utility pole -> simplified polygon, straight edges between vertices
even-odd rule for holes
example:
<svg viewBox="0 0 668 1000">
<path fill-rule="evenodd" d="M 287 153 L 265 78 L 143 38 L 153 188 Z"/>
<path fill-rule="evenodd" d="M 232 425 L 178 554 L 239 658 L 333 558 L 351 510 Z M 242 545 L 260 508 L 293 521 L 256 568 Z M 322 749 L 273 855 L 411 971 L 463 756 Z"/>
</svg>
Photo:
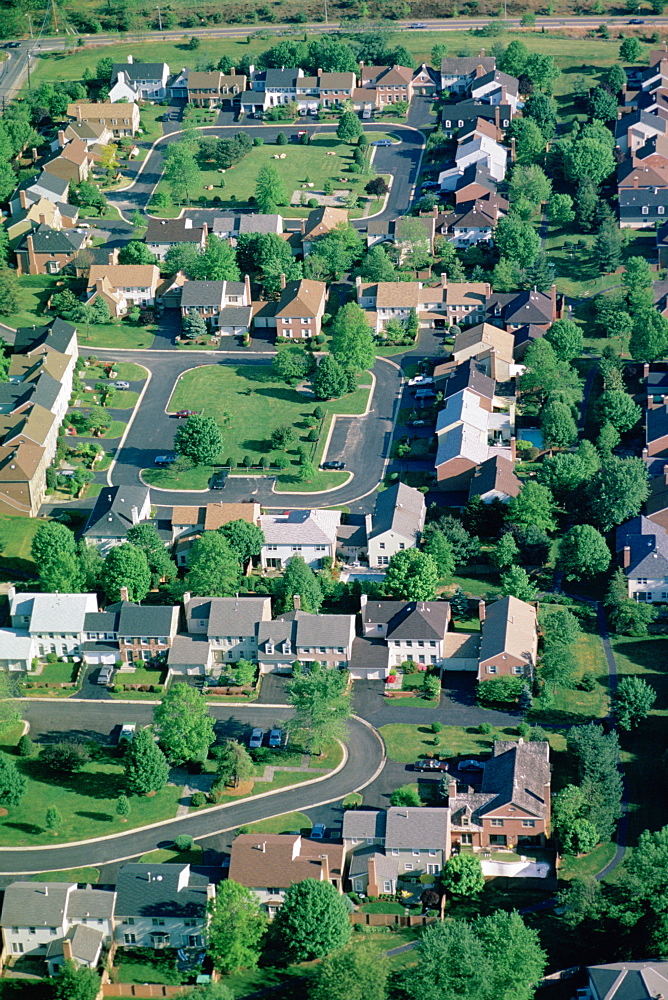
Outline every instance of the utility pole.
<svg viewBox="0 0 668 1000">
<path fill-rule="evenodd" d="M 325 24 L 328 25 L 328 15 L 327 0 L 324 0 L 324 8 L 325 20 Z"/>
<path fill-rule="evenodd" d="M 29 48 L 27 55 L 27 66 L 28 86 L 31 90 L 31 57 L 32 54 Z"/>
<path fill-rule="evenodd" d="M 29 26 L 30 36 L 32 40 L 34 38 L 33 31 L 32 20 L 30 12 L 28 12 L 24 15 L 28 18 L 29 22 Z"/>
<path fill-rule="evenodd" d="M 157 4 L 155 9 L 158 11 L 159 23 L 159 30 L 161 33 L 163 29 L 162 24 L 161 13 L 159 4 L 158 6 Z"/>
<path fill-rule="evenodd" d="M 51 0 L 51 6 L 53 22 L 55 32 L 59 34 L 58 19 L 57 10 L 55 0 Z"/>
</svg>

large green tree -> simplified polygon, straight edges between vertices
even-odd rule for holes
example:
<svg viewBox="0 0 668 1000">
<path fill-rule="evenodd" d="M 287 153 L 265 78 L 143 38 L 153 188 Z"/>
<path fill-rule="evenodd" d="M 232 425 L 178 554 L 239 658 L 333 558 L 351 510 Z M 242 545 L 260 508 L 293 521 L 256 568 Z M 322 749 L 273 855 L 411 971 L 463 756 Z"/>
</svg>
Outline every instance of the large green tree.
<svg viewBox="0 0 668 1000">
<path fill-rule="evenodd" d="M 511 213 L 500 220 L 497 225 L 495 232 L 495 245 L 499 252 L 500 256 L 509 260 L 521 267 L 527 267 L 533 263 L 540 249 L 540 238 L 533 225 L 529 222 L 521 220 L 517 215 Z"/>
<path fill-rule="evenodd" d="M 505 596 L 513 596 L 522 601 L 528 602 L 536 599 L 538 592 L 525 569 L 519 566 L 511 566 L 508 570 L 501 575 L 501 594 Z"/>
<path fill-rule="evenodd" d="M 655 689 L 642 678 L 635 676 L 626 676 L 620 680 L 612 696 L 613 714 L 620 728 L 628 731 L 638 726 L 640 722 L 646 718 L 655 703 L 657 695 Z"/>
<path fill-rule="evenodd" d="M 363 131 L 362 124 L 358 116 L 352 111 L 344 111 L 340 116 L 336 134 L 341 141 L 351 143 L 356 140 Z"/>
<path fill-rule="evenodd" d="M 24 775 L 19 771 L 14 762 L 3 754 L 0 758 L 0 805 L 6 808 L 18 805 L 26 789 L 27 781 Z"/>
<path fill-rule="evenodd" d="M 537 482 L 526 481 L 519 494 L 508 502 L 508 520 L 515 524 L 532 525 L 547 532 L 557 527 L 554 515 L 555 507 L 554 500 L 550 490 L 547 486 Z"/>
<path fill-rule="evenodd" d="M 88 968 L 84 966 L 78 966 L 70 959 L 66 959 L 52 981 L 52 995 L 55 1000 L 95 1000 L 100 990 L 101 982 L 100 976 L 95 969 Z"/>
<path fill-rule="evenodd" d="M 42 588 L 45 592 L 76 593 L 80 591 L 83 582 L 74 533 L 65 525 L 55 521 L 40 524 L 31 542 L 31 554 L 37 568 Z"/>
<path fill-rule="evenodd" d="M 396 597 L 408 600 L 429 601 L 434 599 L 439 578 L 436 562 L 427 551 L 411 548 L 400 551 L 391 556 L 386 572 L 384 584 L 387 591 Z"/>
<path fill-rule="evenodd" d="M 644 309 L 635 316 L 629 344 L 629 349 L 632 359 L 642 361 L 652 361 L 665 356 L 668 351 L 668 319 L 656 309 Z"/>
<path fill-rule="evenodd" d="M 129 529 L 127 535 L 129 542 L 144 552 L 146 556 L 151 576 L 151 586 L 156 587 L 161 581 L 175 579 L 177 572 L 176 565 L 169 555 L 164 543 L 160 537 L 156 528 L 153 524 L 138 524 Z"/>
<path fill-rule="evenodd" d="M 216 970 L 227 975 L 241 969 L 251 969 L 257 966 L 268 920 L 261 910 L 259 901 L 254 891 L 227 878 L 218 885 L 215 898 L 209 901 L 209 921 L 206 948 Z"/>
<path fill-rule="evenodd" d="M 460 1000 L 497 1000 L 492 991 L 491 969 L 484 946 L 467 922 L 461 920 L 440 921 L 425 928 L 417 944 L 418 963 L 404 973 L 401 984 L 408 1000 L 442 1000 L 449 998 Z M 458 855 L 462 858 L 470 857 L 479 861 L 474 855 Z"/>
<path fill-rule="evenodd" d="M 350 390 L 350 380 L 344 368 L 334 356 L 327 354 L 322 357 L 312 379 L 313 390 L 317 399 L 324 400 L 341 397 Z"/>
<path fill-rule="evenodd" d="M 568 362 L 559 358 L 552 345 L 544 337 L 529 345 L 524 357 L 525 372 L 520 376 L 520 386 L 522 393 L 536 397 L 541 403 L 554 393 L 568 396 L 569 400 L 576 401 L 581 397 L 581 382 L 576 372 Z"/>
<path fill-rule="evenodd" d="M 238 589 L 241 569 L 238 554 L 223 534 L 211 531 L 205 533 L 192 544 L 188 559 L 187 587 L 194 595 L 222 597 L 234 595 Z"/>
<path fill-rule="evenodd" d="M 335 953 L 323 959 L 319 964 L 315 972 L 314 983 L 309 992 L 309 1000 L 386 1000 L 389 963 L 386 957 L 369 942 L 363 942 L 352 947 Z"/>
<path fill-rule="evenodd" d="M 571 446 L 577 438 L 577 427 L 570 406 L 558 400 L 549 400 L 541 410 L 540 421 L 544 442 L 547 447 L 565 448 Z"/>
<path fill-rule="evenodd" d="M 593 521 L 602 531 L 606 532 L 639 513 L 649 493 L 647 472 L 643 459 L 634 457 L 621 458 L 613 457 L 606 460 L 590 481 L 586 496 L 589 513 Z"/>
<path fill-rule="evenodd" d="M 236 260 L 236 252 L 227 241 L 220 238 L 211 233 L 207 238 L 206 247 L 203 253 L 197 255 L 193 260 L 188 270 L 188 277 L 195 280 L 228 281 L 239 281 L 240 273 Z"/>
<path fill-rule="evenodd" d="M 149 249 L 146 243 L 140 240 L 132 240 L 119 249 L 118 256 L 118 260 L 119 264 L 128 265 L 144 265 L 157 264 L 158 262 L 156 257 Z"/>
<path fill-rule="evenodd" d="M 100 583 L 109 602 L 117 602 L 121 600 L 121 588 L 126 587 L 128 591 L 128 599 L 133 602 L 140 602 L 146 597 L 151 585 L 151 573 L 145 551 L 130 543 L 126 542 L 118 546 L 113 547 L 106 556 L 100 575 Z"/>
<path fill-rule="evenodd" d="M 610 551 L 603 535 L 590 524 L 580 524 L 572 527 L 565 533 L 560 542 L 557 564 L 568 580 L 580 580 L 594 577 L 607 571 L 611 560 Z"/>
<path fill-rule="evenodd" d="M 275 214 L 279 206 L 288 204 L 288 198 L 279 173 L 276 167 L 268 164 L 260 168 L 256 179 L 255 196 L 257 208 L 261 214 Z"/>
<path fill-rule="evenodd" d="M 332 739 L 345 739 L 348 734 L 347 721 L 351 713 L 350 695 L 346 693 L 346 674 L 340 671 L 313 665 L 309 674 L 294 678 L 288 685 L 288 699 L 295 712 L 295 718 L 289 722 L 289 728 L 295 731 L 302 729 L 306 731 L 309 749 L 313 752 L 321 753 L 326 740 Z"/>
<path fill-rule="evenodd" d="M 214 755 L 217 761 L 217 767 L 216 771 L 218 779 L 222 784 L 236 786 L 241 782 L 255 775 L 254 763 L 245 747 L 239 741 L 228 739 L 221 746 L 214 749 Z"/>
<path fill-rule="evenodd" d="M 129 791 L 139 795 L 143 795 L 160 790 L 165 787 L 169 774 L 169 766 L 163 753 L 155 742 L 152 728 L 139 728 L 125 753 L 123 764 L 126 784 Z"/>
<path fill-rule="evenodd" d="M 213 417 L 200 414 L 196 414 L 189 417 L 177 430 L 174 441 L 174 446 L 177 453 L 188 458 L 197 465 L 212 465 L 220 458 L 223 446 L 223 439 L 218 425 Z"/>
<path fill-rule="evenodd" d="M 197 190 L 201 185 L 201 173 L 196 160 L 195 150 L 191 142 L 184 141 L 172 143 L 167 147 L 164 158 L 164 171 L 163 175 L 169 187 L 171 196 L 174 202 L 190 204 L 194 197 Z"/>
<path fill-rule="evenodd" d="M 642 410 L 634 401 L 631 395 L 620 389 L 611 389 L 603 392 L 599 398 L 598 407 L 598 414 L 601 424 L 609 423 L 620 433 L 630 430 L 637 424 L 642 415 Z"/>
<path fill-rule="evenodd" d="M 373 334 L 369 324 L 367 314 L 355 303 L 348 303 L 339 309 L 331 325 L 332 344 L 331 349 L 333 355 L 341 363 L 353 371 L 362 371 L 373 366 L 375 359 L 375 348 Z"/>
<path fill-rule="evenodd" d="M 474 896 L 480 893 L 484 887 L 484 879 L 480 859 L 477 855 L 461 853 L 451 857 L 445 862 L 441 876 L 441 881 L 446 892 L 453 896 Z"/>
<path fill-rule="evenodd" d="M 229 544 L 236 554 L 242 566 L 246 565 L 251 558 L 260 554 L 265 539 L 261 528 L 257 525 L 244 520 L 238 520 L 227 523 L 218 530 L 226 538 Z"/>
<path fill-rule="evenodd" d="M 308 612 L 315 613 L 319 611 L 323 601 L 323 594 L 317 577 L 302 556 L 292 556 L 288 562 L 282 577 L 275 584 L 276 610 L 280 613 L 293 610 L 294 604 L 294 596 L 299 594 L 301 601 L 301 608 Z"/>
<path fill-rule="evenodd" d="M 215 739 L 215 721 L 210 714 L 206 700 L 200 691 L 185 683 L 173 683 L 163 696 L 160 703 L 154 710 L 154 722 L 161 746 L 170 762 L 179 765 L 191 762 L 201 762 L 206 759 L 210 748 Z"/>
<path fill-rule="evenodd" d="M 517 911 L 507 912 L 499 910 L 486 916 L 480 917 L 472 924 L 474 932 L 483 945 L 486 957 L 491 967 L 491 984 L 493 997 L 506 1000 L 531 1000 L 544 975 L 548 957 L 541 947 L 538 931 L 527 926 Z"/>
<path fill-rule="evenodd" d="M 352 930 L 347 909 L 340 894 L 330 882 L 308 878 L 292 885 L 286 890 L 284 902 L 276 915 L 272 929 L 283 953 L 293 961 L 307 961 L 318 958 L 322 958 L 343 947 L 348 943 Z"/>
<path fill-rule="evenodd" d="M 581 328 L 571 320 L 565 319 L 560 319 L 553 323 L 545 335 L 545 339 L 551 344 L 559 360 L 571 361 L 582 353 L 583 341 L 583 334 Z"/>
</svg>

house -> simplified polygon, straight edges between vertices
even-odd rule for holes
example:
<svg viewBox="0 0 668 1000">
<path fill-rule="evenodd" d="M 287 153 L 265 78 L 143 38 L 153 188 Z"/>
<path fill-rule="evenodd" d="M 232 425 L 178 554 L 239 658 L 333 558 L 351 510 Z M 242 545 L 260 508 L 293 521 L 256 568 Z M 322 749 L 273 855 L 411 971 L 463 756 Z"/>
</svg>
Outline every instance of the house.
<svg viewBox="0 0 668 1000">
<path fill-rule="evenodd" d="M 413 95 L 413 71 L 407 67 L 397 65 L 391 66 L 366 66 L 360 62 L 360 88 L 374 90 L 376 94 L 376 108 L 382 110 L 386 105 L 403 101 L 410 103 Z"/>
<path fill-rule="evenodd" d="M 421 282 L 385 282 L 363 283 L 361 277 L 356 276 L 356 289 L 357 303 L 366 310 L 369 324 L 376 334 L 382 335 L 387 323 L 392 320 L 406 324 L 413 313 L 417 315 L 420 304 L 420 296 Z"/>
<path fill-rule="evenodd" d="M 550 790 L 551 780 L 548 742 L 526 742 L 521 738 L 517 741 L 494 740 L 492 757 L 485 762 L 480 791 L 459 792 L 456 779 L 450 781 L 448 801 L 452 845 L 475 849 L 495 847 L 520 849 L 524 846 L 543 846 L 550 835 Z"/>
<path fill-rule="evenodd" d="M 538 324 L 528 323 L 514 328 L 514 359 L 516 363 L 522 362 L 528 347 L 543 337 L 546 331 L 546 327 Z"/>
<path fill-rule="evenodd" d="M 206 221 L 200 225 L 195 225 L 192 219 L 184 216 L 176 219 L 168 220 L 149 217 L 148 224 L 144 239 L 149 249 L 160 261 L 164 261 L 166 255 L 170 247 L 186 243 L 191 243 L 195 245 L 201 250 L 205 250 L 208 227 Z"/>
<path fill-rule="evenodd" d="M 228 75 L 218 71 L 210 71 L 206 72 L 188 71 L 187 78 L 187 101 L 197 107 L 206 107 L 211 108 L 221 106 L 232 107 L 233 103 L 238 103 L 239 96 L 246 88 L 246 76 L 242 74 L 236 74 L 234 67 Z"/>
<path fill-rule="evenodd" d="M 59 205 L 46 198 L 41 198 L 36 202 L 28 204 L 25 190 L 21 189 L 19 195 L 25 206 L 12 213 L 7 222 L 7 234 L 11 242 L 15 240 L 24 233 L 34 230 L 41 224 L 48 226 L 51 230 L 59 230 L 63 228 L 63 219 Z"/>
<path fill-rule="evenodd" d="M 126 136 L 135 136 L 140 126 L 140 118 L 139 109 L 137 103 L 117 104 L 108 101 L 97 103 L 73 102 L 67 106 L 67 116 L 73 122 L 79 122 L 96 123 L 106 127 L 112 134 L 114 138 Z"/>
<path fill-rule="evenodd" d="M 43 170 L 56 176 L 75 184 L 89 179 L 92 169 L 100 158 L 98 154 L 94 153 L 82 139 L 75 138 L 66 143 L 59 151 L 59 155 L 44 163 Z"/>
<path fill-rule="evenodd" d="M 144 486 L 118 486 L 104 488 L 98 496 L 84 529 L 83 536 L 87 544 L 98 548 L 102 555 L 106 555 L 110 549 L 127 541 L 127 533 L 129 529 L 143 521 L 149 521 L 151 514 L 151 500 L 149 487 Z"/>
<path fill-rule="evenodd" d="M 642 110 L 637 110 L 624 115 L 615 123 L 615 137 L 617 146 L 623 156 L 631 154 L 644 145 L 649 138 L 667 134 L 667 122 L 660 117 Z"/>
<path fill-rule="evenodd" d="M 89 241 L 86 233 L 68 229 L 53 229 L 43 223 L 33 232 L 27 232 L 15 250 L 18 274 L 57 274 L 74 262 L 77 256 L 87 245 Z"/>
<path fill-rule="evenodd" d="M 177 565 L 182 566 L 187 564 L 188 556 L 193 541 L 200 536 L 202 531 L 215 530 L 232 521 L 243 520 L 257 525 L 261 510 L 259 504 L 242 502 L 244 503 L 210 503 L 203 507 L 185 506 L 176 506 L 172 509 L 171 522 L 171 538 Z"/>
<path fill-rule="evenodd" d="M 29 632 L 36 644 L 35 655 L 43 657 L 51 653 L 64 657 L 78 654 L 85 639 L 85 619 L 88 612 L 98 612 L 97 598 L 95 594 L 32 593 L 28 592 L 17 593 L 11 586 L 8 592 L 10 618 L 12 627 Z"/>
<path fill-rule="evenodd" d="M 106 302 L 112 316 L 117 317 L 126 315 L 133 307 L 147 308 L 155 304 L 156 292 L 160 278 L 159 268 L 152 264 L 132 265 L 114 264 L 92 264 L 88 271 L 86 295 L 88 304 L 92 304 L 100 298 Z"/>
<path fill-rule="evenodd" d="M 215 898 L 215 887 L 206 876 L 194 873 L 188 864 L 159 865 L 159 873 L 155 865 L 135 863 L 120 867 L 116 887 L 116 941 L 120 946 L 146 948 L 201 948 L 204 943 L 208 918 L 207 909 L 209 900 Z"/>
<path fill-rule="evenodd" d="M 327 206 L 312 209 L 305 220 L 302 241 L 303 252 L 305 256 L 313 250 L 313 244 L 318 238 L 328 234 L 340 226 L 344 227 L 348 226 L 348 210 Z"/>
<path fill-rule="evenodd" d="M 561 318 L 563 310 L 563 299 L 557 296 L 556 286 L 552 285 L 549 292 L 540 292 L 534 289 L 525 290 L 515 293 L 495 293 L 490 296 L 487 305 L 487 321 L 510 331 L 515 332 L 528 324 L 547 329 L 556 319 Z"/>
<path fill-rule="evenodd" d="M 442 272 L 440 285 L 421 287 L 419 291 L 419 316 L 421 325 L 428 325 L 437 329 L 449 327 L 453 325 L 468 325 L 481 323 L 484 318 L 488 300 L 491 293 L 491 285 L 487 282 L 449 282 L 446 272 Z"/>
<path fill-rule="evenodd" d="M 514 406 L 509 405 L 507 410 L 502 409 L 489 411 L 481 402 L 481 397 L 466 388 L 446 398 L 445 405 L 438 415 L 436 424 L 437 450 L 434 465 L 439 486 L 449 492 L 468 492 L 477 467 L 493 457 L 498 456 L 512 459 L 512 440 L 514 432 Z"/>
<path fill-rule="evenodd" d="M 193 597 L 187 591 L 183 598 L 187 632 L 193 638 L 206 639 L 212 650 L 212 670 L 220 673 L 220 664 L 235 663 L 242 659 L 256 661 L 258 654 L 258 630 L 261 622 L 271 622 L 271 599 L 267 597 L 237 597 L 217 598 Z"/>
<path fill-rule="evenodd" d="M 513 115 L 517 111 L 518 103 L 518 79 L 499 70 L 495 69 L 474 78 L 469 89 L 469 94 L 472 100 L 479 101 L 495 106 L 510 106 Z"/>
<path fill-rule="evenodd" d="M 178 629 L 179 613 L 179 606 L 165 606 L 137 605 L 128 601 L 126 588 L 121 588 L 121 601 L 107 606 L 106 611 L 119 614 L 117 628 L 120 656 L 125 670 L 134 670 L 134 665 L 166 659 L 170 647 Z"/>
<path fill-rule="evenodd" d="M 664 187 L 668 185 L 668 159 L 662 156 L 651 157 L 652 161 L 657 161 L 651 165 L 644 159 L 639 159 L 635 157 L 620 164 L 617 169 L 617 185 L 618 193 L 625 188 L 637 189 L 651 189 L 657 187 Z"/>
<path fill-rule="evenodd" d="M 531 680 L 537 657 L 537 616 L 535 607 L 512 596 L 506 596 L 488 605 L 484 611 L 479 657 L 478 680 L 483 681 L 496 676 L 521 676 Z"/>
<path fill-rule="evenodd" d="M 499 382 L 507 382 L 515 373 L 514 355 L 514 338 L 512 333 L 483 322 L 460 332 L 456 335 L 452 350 L 452 358 L 456 366 L 473 357 L 487 375 Z"/>
<path fill-rule="evenodd" d="M 112 131 L 105 122 L 89 120 L 83 121 L 70 122 L 65 128 L 58 131 L 56 143 L 62 148 L 66 143 L 74 139 L 81 139 L 88 147 L 95 146 L 104 146 L 113 141 L 114 136 Z"/>
<path fill-rule="evenodd" d="M 197 676 L 215 676 L 213 650 L 210 642 L 204 637 L 177 634 L 174 638 L 167 656 L 167 663 L 170 674 L 174 675 Z"/>
<path fill-rule="evenodd" d="M 283 569 L 293 555 L 300 555 L 313 570 L 322 568 L 324 558 L 334 559 L 336 552 L 336 537 L 341 518 L 340 512 L 317 509 L 293 509 L 283 513 L 261 515 L 259 520 L 265 539 L 260 556 L 262 569 Z"/>
<path fill-rule="evenodd" d="M 83 661 L 90 666 L 105 665 L 115 665 L 120 658 L 118 635 L 119 615 L 119 610 L 98 611 L 87 612 L 84 621 L 84 640 L 82 646 Z"/>
<path fill-rule="evenodd" d="M 668 204 L 668 186 L 648 188 L 620 188 L 618 193 L 619 219 L 620 227 L 637 229 L 654 226 L 663 222 L 665 218 Z"/>
<path fill-rule="evenodd" d="M 114 102 L 126 99 L 131 102 L 139 100 L 163 100 L 167 95 L 167 84 L 170 74 L 169 66 L 165 63 L 152 63 L 136 61 L 132 55 L 128 55 L 126 63 L 114 64 L 111 76 L 111 88 L 109 92 L 109 101 Z"/>
<path fill-rule="evenodd" d="M 503 131 L 509 126 L 513 116 L 513 109 L 510 104 L 504 103 L 492 105 L 479 100 L 469 99 L 454 103 L 445 103 L 441 105 L 441 128 L 447 138 L 465 136 L 481 119 L 494 127 L 496 134 L 491 137 L 498 140 Z"/>
<path fill-rule="evenodd" d="M 252 213 L 251 214 L 220 217 L 214 217 L 212 230 L 213 234 L 220 238 L 229 240 L 235 247 L 238 235 L 247 234 L 255 234 L 274 233 L 280 236 L 283 232 L 283 217 L 279 214 L 269 214 L 265 215 Z"/>
<path fill-rule="evenodd" d="M 205 320 L 209 329 L 220 334 L 230 335 L 248 332 L 252 315 L 250 281 L 247 275 L 244 282 L 228 281 L 186 281 L 181 288 L 181 314 L 183 318 L 192 315 L 198 315 Z"/>
<path fill-rule="evenodd" d="M 486 135 L 476 135 L 460 143 L 455 154 L 455 166 L 439 173 L 438 181 L 441 191 L 453 191 L 460 185 L 460 180 L 466 169 L 477 163 L 481 163 L 488 168 L 491 177 L 498 182 L 504 181 L 507 167 L 507 150 L 493 139 Z"/>
<path fill-rule="evenodd" d="M 267 323 L 259 322 L 259 316 L 255 317 L 255 326 L 275 326 L 277 337 L 300 340 L 309 340 L 320 335 L 325 307 L 328 296 L 328 288 L 325 282 L 307 279 L 302 279 L 286 282 L 282 275 L 282 291 L 273 315 Z"/>
<path fill-rule="evenodd" d="M 654 603 L 668 601 L 668 533 L 662 525 L 640 514 L 618 527 L 615 534 L 615 550 L 618 562 L 622 569 L 627 580 L 629 597 L 643 603 Z"/>
<path fill-rule="evenodd" d="M 34 640 L 26 630 L 3 628 L 0 631 L 0 670 L 26 673 L 30 670 L 34 652 Z"/>
<path fill-rule="evenodd" d="M 643 509 L 645 517 L 661 528 L 668 529 L 668 464 L 665 464 L 661 473 L 651 478 L 649 482 L 649 494 Z"/>
<path fill-rule="evenodd" d="M 352 890 L 369 896 L 392 895 L 401 890 L 401 880 L 405 877 L 411 878 L 433 876 L 435 882 L 450 854 L 450 813 L 447 808 L 415 807 L 391 807 L 385 811 L 349 810 L 344 812 L 342 834 L 344 848 L 349 859 L 349 879 Z"/>
<path fill-rule="evenodd" d="M 258 664 L 261 673 L 290 673 L 296 660 L 308 667 L 316 661 L 328 669 L 346 669 L 351 659 L 353 642 L 355 637 L 355 615 L 310 614 L 299 609 L 300 597 L 295 595 L 295 610 L 284 614 L 274 621 L 263 621 L 259 623 L 257 632 Z"/>
<path fill-rule="evenodd" d="M 435 390 L 442 392 L 444 400 L 466 389 L 479 397 L 480 405 L 489 412 L 493 412 L 496 388 L 496 381 L 485 373 L 484 368 L 475 357 L 471 357 L 455 367 L 452 362 L 436 366 L 433 373 Z"/>
<path fill-rule="evenodd" d="M 496 499 L 505 503 L 519 494 L 522 484 L 514 471 L 514 461 L 498 455 L 490 458 L 477 467 L 470 482 L 469 489 L 469 500 L 478 497 L 485 503 L 489 503 Z"/>
<path fill-rule="evenodd" d="M 25 955 L 46 957 L 49 975 L 53 975 L 68 956 L 78 965 L 95 968 L 103 945 L 109 945 L 112 939 L 116 892 L 88 887 L 80 890 L 76 883 L 54 882 L 17 881 L 9 884 L 5 890 L 0 918 L 5 952 L 12 956 Z"/>
<path fill-rule="evenodd" d="M 442 666 L 445 640 L 450 620 L 450 606 L 448 602 L 439 601 L 419 602 L 369 600 L 363 593 L 360 598 L 363 637 L 384 641 L 389 650 L 390 666 L 396 666 L 408 661 L 423 669 L 432 666 Z"/>
<path fill-rule="evenodd" d="M 415 548 L 419 545 L 426 517 L 426 506 L 424 494 L 400 482 L 378 494 L 373 513 L 366 516 L 366 531 L 369 565 L 373 567 L 387 565 L 391 557 L 399 551 L 409 548 Z"/>
<path fill-rule="evenodd" d="M 253 891 L 260 901 L 262 910 L 272 919 L 284 901 L 286 891 L 291 885 L 307 879 L 330 882 L 339 892 L 343 892 L 343 871 L 344 849 L 342 844 L 327 844 L 291 834 L 254 834 L 242 833 L 233 840 L 230 856 L 229 879 Z"/>
<path fill-rule="evenodd" d="M 477 199 L 472 203 L 464 203 L 458 207 L 456 211 L 439 216 L 436 221 L 436 232 L 457 248 L 465 248 L 483 242 L 492 244 L 494 230 L 498 221 L 507 213 L 508 203 L 496 196 L 492 199 Z"/>
<path fill-rule="evenodd" d="M 12 214 L 20 208 L 45 198 L 55 203 L 66 203 L 68 199 L 70 186 L 69 180 L 59 177 L 51 173 L 42 170 L 41 174 L 25 185 L 25 203 L 19 190 L 18 197 L 9 202 Z"/>
<path fill-rule="evenodd" d="M 577 993 L 585 1000 L 647 1000 L 655 1000 L 668 994 L 668 962 L 651 961 L 621 962 L 587 967 L 588 984 L 587 991 L 581 990 Z"/>
<path fill-rule="evenodd" d="M 657 405 L 656 400 L 659 395 L 657 391 L 653 405 L 645 409 L 645 446 L 642 452 L 643 458 L 668 457 L 668 401 Z"/>
<path fill-rule="evenodd" d="M 440 72 L 441 76 L 441 90 L 457 94 L 468 94 L 471 86 L 475 80 L 496 69 L 496 57 L 486 56 L 483 48 L 478 56 L 453 57 L 444 57 L 441 62 Z"/>
<path fill-rule="evenodd" d="M 356 77 L 352 71 L 336 72 L 325 72 L 319 71 L 315 79 L 305 77 L 297 82 L 297 103 L 300 108 L 305 107 L 311 111 L 313 95 L 311 87 L 314 83 L 320 99 L 320 105 L 325 108 L 336 108 L 345 101 L 350 100 L 356 88 Z"/>
<path fill-rule="evenodd" d="M 440 74 L 424 62 L 413 71 L 412 84 L 413 95 L 418 96 L 436 96 L 440 88 Z"/>
<path fill-rule="evenodd" d="M 339 525 L 337 532 L 337 555 L 343 562 L 358 561 L 366 551 L 367 539 L 365 520 L 365 515 L 353 515 L 347 515 L 347 523 Z"/>
<path fill-rule="evenodd" d="M 460 206 L 478 198 L 484 199 L 496 195 L 499 186 L 496 180 L 492 177 L 488 166 L 482 162 L 476 162 L 464 170 L 460 176 L 455 189 L 455 205 Z"/>
</svg>

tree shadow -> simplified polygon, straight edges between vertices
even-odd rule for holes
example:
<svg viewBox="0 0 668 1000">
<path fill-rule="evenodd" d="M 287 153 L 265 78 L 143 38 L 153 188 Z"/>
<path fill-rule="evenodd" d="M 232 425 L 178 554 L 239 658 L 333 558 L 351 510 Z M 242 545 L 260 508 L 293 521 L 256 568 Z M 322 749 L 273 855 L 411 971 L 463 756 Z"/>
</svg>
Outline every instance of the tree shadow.
<svg viewBox="0 0 668 1000">
<path fill-rule="evenodd" d="M 33 824 L 17 822 L 11 822 L 7 821 L 2 825 L 32 835 L 39 835 L 43 832 L 42 828 Z"/>
<path fill-rule="evenodd" d="M 108 822 L 112 821 L 113 817 L 111 814 L 98 812 L 86 811 L 76 811 L 75 815 L 94 821 L 104 822 Z"/>
</svg>

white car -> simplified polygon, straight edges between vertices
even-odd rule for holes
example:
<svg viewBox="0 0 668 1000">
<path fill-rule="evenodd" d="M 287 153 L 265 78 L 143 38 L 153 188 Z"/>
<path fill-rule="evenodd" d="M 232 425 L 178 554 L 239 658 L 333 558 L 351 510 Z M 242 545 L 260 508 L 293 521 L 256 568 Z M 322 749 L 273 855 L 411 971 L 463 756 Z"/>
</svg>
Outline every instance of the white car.
<svg viewBox="0 0 668 1000">
<path fill-rule="evenodd" d="M 419 386 L 423 386 L 432 385 L 434 381 L 433 377 L 420 374 L 412 378 L 408 382 L 409 387 Z"/>
<path fill-rule="evenodd" d="M 118 742 L 132 742 L 136 732 L 136 724 L 132 723 L 133 724 L 122 724 Z"/>
<path fill-rule="evenodd" d="M 249 747 L 254 749 L 261 748 L 263 740 L 264 735 L 264 731 L 259 728 L 254 728 L 251 735 L 249 742 Z"/>
<path fill-rule="evenodd" d="M 122 380 L 114 383 L 114 388 L 121 390 L 126 390 L 130 388 L 130 382 Z"/>
</svg>

